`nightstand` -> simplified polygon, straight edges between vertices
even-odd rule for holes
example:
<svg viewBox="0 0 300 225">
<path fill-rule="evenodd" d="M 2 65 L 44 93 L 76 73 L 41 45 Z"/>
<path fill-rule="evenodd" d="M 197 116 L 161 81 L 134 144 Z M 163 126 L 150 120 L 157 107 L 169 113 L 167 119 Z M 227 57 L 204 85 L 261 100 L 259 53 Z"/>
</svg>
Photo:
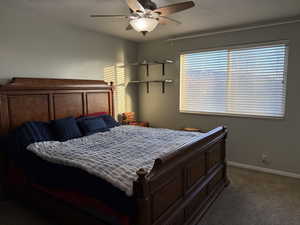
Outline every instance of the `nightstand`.
<svg viewBox="0 0 300 225">
<path fill-rule="evenodd" d="M 181 130 L 192 132 L 197 132 L 206 133 L 201 130 L 202 129 L 197 128 L 184 128 Z"/>
<path fill-rule="evenodd" d="M 128 125 L 131 125 L 145 127 L 149 127 L 149 122 L 129 122 Z"/>
</svg>

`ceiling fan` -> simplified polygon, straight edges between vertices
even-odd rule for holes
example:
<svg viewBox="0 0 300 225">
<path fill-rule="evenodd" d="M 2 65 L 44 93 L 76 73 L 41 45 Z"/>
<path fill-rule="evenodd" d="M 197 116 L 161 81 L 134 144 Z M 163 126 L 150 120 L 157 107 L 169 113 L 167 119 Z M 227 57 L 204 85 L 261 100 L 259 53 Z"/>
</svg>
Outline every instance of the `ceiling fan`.
<svg viewBox="0 0 300 225">
<path fill-rule="evenodd" d="M 158 8 L 156 4 L 150 0 L 126 0 L 131 13 L 128 15 L 91 15 L 91 17 L 108 18 L 117 18 L 126 19 L 130 22 L 126 29 L 129 30 L 133 29 L 141 33 L 145 36 L 149 32 L 154 30 L 158 24 L 167 24 L 171 22 L 178 24 L 182 23 L 172 18 L 166 17 L 172 14 L 194 7 L 195 5 L 193 1 L 189 1 L 170 5 Z"/>
</svg>

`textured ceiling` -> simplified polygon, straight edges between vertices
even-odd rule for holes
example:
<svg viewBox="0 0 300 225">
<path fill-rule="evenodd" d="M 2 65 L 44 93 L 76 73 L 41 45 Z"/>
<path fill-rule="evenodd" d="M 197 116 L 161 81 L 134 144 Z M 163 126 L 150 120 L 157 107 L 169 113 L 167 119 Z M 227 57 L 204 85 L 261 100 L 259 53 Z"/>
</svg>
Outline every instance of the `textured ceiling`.
<svg viewBox="0 0 300 225">
<path fill-rule="evenodd" d="M 262 22 L 284 18 L 298 16 L 300 15 L 300 0 L 194 0 L 196 7 L 170 16 L 182 22 L 182 26 L 173 24 L 167 25 L 161 25 L 155 30 L 144 37 L 140 34 L 134 31 L 124 31 L 128 22 L 123 20 L 117 19 L 90 18 L 89 14 L 128 14 L 129 11 L 125 0 L 0 0 L 1 1 L 9 1 L 10 3 L 27 10 L 33 10 L 41 16 L 52 18 L 80 27 L 91 30 L 105 33 L 135 41 L 144 41 L 165 38 L 176 37 L 185 34 L 194 33 L 208 30 L 221 29 L 225 27 L 229 27 Z M 186 0 L 154 0 L 159 7 L 170 4 L 181 2 Z"/>
</svg>

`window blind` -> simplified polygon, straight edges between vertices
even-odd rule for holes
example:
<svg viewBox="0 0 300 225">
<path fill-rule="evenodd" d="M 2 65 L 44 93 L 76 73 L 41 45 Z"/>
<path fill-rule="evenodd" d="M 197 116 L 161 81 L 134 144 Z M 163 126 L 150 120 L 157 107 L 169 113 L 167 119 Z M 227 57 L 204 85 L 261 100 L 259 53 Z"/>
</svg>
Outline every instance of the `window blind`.
<svg viewBox="0 0 300 225">
<path fill-rule="evenodd" d="M 125 112 L 126 102 L 125 73 L 125 69 L 121 67 L 113 65 L 114 66 L 108 66 L 104 68 L 104 81 L 108 82 L 108 83 L 112 82 L 115 86 L 114 95 L 114 107 L 117 115 L 121 113 Z"/>
<path fill-rule="evenodd" d="M 205 51 L 182 54 L 180 58 L 181 63 L 180 82 L 180 111 L 190 113 L 219 114 L 226 114 L 246 116 L 279 117 L 284 117 L 285 111 L 286 79 L 286 66 L 287 60 L 286 58 L 287 44 L 273 44 L 253 47 L 244 47 Z"/>
</svg>

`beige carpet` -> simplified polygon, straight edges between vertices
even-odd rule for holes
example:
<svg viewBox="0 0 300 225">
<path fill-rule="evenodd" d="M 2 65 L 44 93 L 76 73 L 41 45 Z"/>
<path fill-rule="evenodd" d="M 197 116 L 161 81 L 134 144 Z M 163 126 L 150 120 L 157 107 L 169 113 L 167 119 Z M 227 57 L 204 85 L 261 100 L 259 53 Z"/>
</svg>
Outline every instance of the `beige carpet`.
<svg viewBox="0 0 300 225">
<path fill-rule="evenodd" d="M 199 225 L 300 225 L 300 180 L 271 175 L 233 168 L 229 168 L 229 173 L 231 184 L 222 194 L 217 200 L 204 217 L 202 221 Z M 27 209 L 16 202 L 9 201 L 7 202 L 0 202 L 0 225 L 58 225 L 51 222 L 31 209 Z"/>
<path fill-rule="evenodd" d="M 209 210 L 199 225 L 300 225 L 300 180 L 284 177 L 254 172 L 242 169 L 233 168 L 229 168 L 229 177 L 231 181 L 230 185 L 222 194 Z"/>
</svg>

